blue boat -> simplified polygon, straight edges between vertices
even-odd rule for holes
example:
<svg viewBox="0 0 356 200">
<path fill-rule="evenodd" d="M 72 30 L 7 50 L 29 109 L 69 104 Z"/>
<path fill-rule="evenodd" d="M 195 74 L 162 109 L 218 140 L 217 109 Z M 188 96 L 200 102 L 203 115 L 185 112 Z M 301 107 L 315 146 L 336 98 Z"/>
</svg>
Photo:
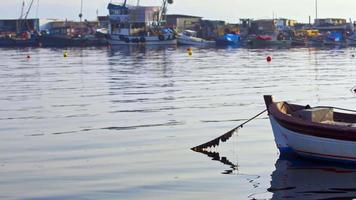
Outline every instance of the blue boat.
<svg viewBox="0 0 356 200">
<path fill-rule="evenodd" d="M 217 38 L 216 39 L 216 45 L 221 46 L 225 46 L 234 45 L 232 46 L 240 45 L 241 43 L 241 38 L 239 34 L 229 33 L 228 34 L 224 34 L 224 35 Z"/>
</svg>

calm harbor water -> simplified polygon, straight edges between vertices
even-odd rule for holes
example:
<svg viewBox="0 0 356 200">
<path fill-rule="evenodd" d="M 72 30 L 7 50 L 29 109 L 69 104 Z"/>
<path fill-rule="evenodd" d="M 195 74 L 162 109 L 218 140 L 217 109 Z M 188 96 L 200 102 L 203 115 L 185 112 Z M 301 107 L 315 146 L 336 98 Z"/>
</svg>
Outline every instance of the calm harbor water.
<svg viewBox="0 0 356 200">
<path fill-rule="evenodd" d="M 350 91 L 356 84 L 356 49 L 351 48 L 343 49 L 241 49 L 237 48 L 213 49 L 193 49 L 193 56 L 188 56 L 185 47 L 148 48 L 82 49 L 67 49 L 69 57 L 63 58 L 63 49 L 0 49 L 0 199 L 200 199 L 317 199 L 341 197 L 356 197 L 356 168 L 289 158 L 280 158 L 274 143 L 270 124 L 265 115 L 251 122 L 238 132 L 231 140 L 215 149 L 222 163 L 203 154 L 191 151 L 190 148 L 205 142 L 226 132 L 264 109 L 263 94 L 273 94 L 277 99 L 313 105 L 329 105 L 355 109 L 356 96 Z M 272 55 L 273 62 L 267 63 L 265 58 Z M 236 166 L 232 168 L 224 157 Z"/>
</svg>

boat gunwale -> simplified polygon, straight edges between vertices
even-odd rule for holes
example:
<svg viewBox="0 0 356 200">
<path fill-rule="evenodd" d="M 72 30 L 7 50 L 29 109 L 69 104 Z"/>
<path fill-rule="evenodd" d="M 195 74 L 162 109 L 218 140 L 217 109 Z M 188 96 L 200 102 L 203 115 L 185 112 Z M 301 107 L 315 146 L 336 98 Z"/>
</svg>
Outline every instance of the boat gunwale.
<svg viewBox="0 0 356 200">
<path fill-rule="evenodd" d="M 294 104 L 290 104 L 286 102 L 271 102 L 271 104 L 267 106 L 269 115 L 272 115 L 281 126 L 287 129 L 300 134 L 332 139 L 347 141 L 356 141 L 356 127 L 350 127 L 341 125 L 333 124 L 327 124 L 309 121 L 294 117 L 284 113 L 278 108 L 277 103 L 287 103 L 288 105 L 302 109 L 306 107 L 301 105 Z M 352 118 L 356 119 L 356 115 L 349 114 L 345 113 L 335 112 L 333 113 L 341 120 L 342 116 L 349 119 Z"/>
</svg>

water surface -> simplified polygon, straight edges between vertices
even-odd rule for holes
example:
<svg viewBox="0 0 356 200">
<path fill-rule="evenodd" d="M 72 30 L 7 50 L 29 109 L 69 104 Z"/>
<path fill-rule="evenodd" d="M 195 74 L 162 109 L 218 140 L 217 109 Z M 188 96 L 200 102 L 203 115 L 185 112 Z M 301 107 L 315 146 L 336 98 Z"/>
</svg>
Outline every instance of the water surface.
<svg viewBox="0 0 356 200">
<path fill-rule="evenodd" d="M 355 95 L 350 91 L 355 85 L 356 66 L 355 49 L 242 49 L 236 48 L 214 49 L 193 49 L 193 56 L 188 56 L 185 47 L 147 48 L 83 49 L 67 49 L 69 57 L 63 58 L 63 49 L 0 49 L 0 78 L 0 198 L 5 199 L 241 199 L 289 198 L 294 199 L 349 197 L 356 197 L 356 193 L 352 181 L 356 177 L 355 170 L 333 165 L 303 161 L 302 167 L 289 159 L 280 158 L 274 143 L 270 125 L 265 115 L 245 126 L 228 142 L 215 149 L 222 161 L 224 156 L 233 166 L 215 160 L 203 154 L 192 152 L 190 148 L 205 142 L 226 132 L 264 109 L 263 94 L 273 94 L 277 99 L 313 105 L 329 105 L 355 109 Z M 322 183 L 311 181 L 310 176 L 323 178 Z M 265 62 L 268 55 L 272 56 L 272 63 Z"/>
</svg>

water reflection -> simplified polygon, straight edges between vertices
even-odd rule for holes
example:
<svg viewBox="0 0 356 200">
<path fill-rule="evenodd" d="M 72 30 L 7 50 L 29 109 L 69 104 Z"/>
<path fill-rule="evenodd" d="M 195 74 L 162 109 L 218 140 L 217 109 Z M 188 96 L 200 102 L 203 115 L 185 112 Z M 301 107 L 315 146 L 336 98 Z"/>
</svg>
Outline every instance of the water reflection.
<svg viewBox="0 0 356 200">
<path fill-rule="evenodd" d="M 177 47 L 173 45 L 171 46 L 166 46 L 152 45 L 154 46 L 146 45 L 140 45 L 136 46 L 136 45 L 131 46 L 123 45 L 116 45 L 110 47 L 109 56 L 121 55 L 128 56 L 135 56 L 139 54 L 146 54 L 150 52 L 155 52 L 159 51 L 164 52 L 168 50 L 168 51 L 175 50 Z"/>
<path fill-rule="evenodd" d="M 294 155 L 285 155 L 287 156 L 282 156 L 277 160 L 275 165 L 276 169 L 272 174 L 271 186 L 266 190 L 274 194 L 273 195 L 272 199 L 349 199 L 356 198 L 356 187 L 355 183 L 356 179 L 356 166 L 323 162 L 317 162 L 304 159 L 297 157 Z"/>
<path fill-rule="evenodd" d="M 231 168 L 221 173 L 224 174 L 233 174 L 234 172 L 238 172 L 238 164 L 236 164 L 230 161 L 227 157 L 221 156 L 220 155 L 218 152 L 214 152 L 203 149 L 192 149 L 193 151 L 207 155 L 210 158 L 215 161 L 221 162 L 221 163 L 230 167 Z"/>
</svg>

